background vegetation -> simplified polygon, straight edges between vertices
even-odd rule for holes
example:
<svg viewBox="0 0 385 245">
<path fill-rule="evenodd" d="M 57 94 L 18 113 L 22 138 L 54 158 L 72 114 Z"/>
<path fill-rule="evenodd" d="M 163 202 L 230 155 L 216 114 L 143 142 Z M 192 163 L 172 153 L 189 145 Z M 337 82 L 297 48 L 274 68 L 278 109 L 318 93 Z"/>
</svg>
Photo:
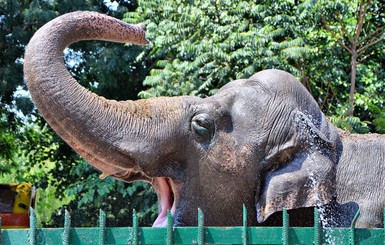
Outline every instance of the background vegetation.
<svg viewBox="0 0 385 245">
<path fill-rule="evenodd" d="M 35 109 L 27 93 L 22 71 L 24 49 L 34 32 L 45 23 L 59 15 L 76 10 L 92 10 L 108 14 L 132 23 L 144 22 L 147 26 L 150 44 L 145 47 L 128 46 L 103 42 L 81 42 L 70 47 L 65 53 L 68 68 L 83 86 L 103 96 L 120 100 L 143 98 L 158 96 L 192 95 L 204 97 L 214 94 L 219 87 L 234 79 L 246 78 L 263 69 L 276 68 L 285 70 L 296 76 L 316 99 L 324 113 L 339 127 L 354 133 L 385 133 L 384 94 L 385 58 L 385 7 L 383 1 L 356 0 L 318 1 L 314 0 L 242 1 L 218 0 L 185 1 L 175 0 L 106 1 L 88 0 L 71 1 L 67 0 L 0 0 L 0 182 L 32 182 L 39 188 L 38 212 L 41 224 L 47 226 L 61 226 L 63 207 L 73 212 L 75 226 L 88 226 L 97 224 L 96 210 L 103 208 L 108 215 L 109 226 L 126 226 L 130 224 L 131 209 L 135 208 L 139 213 L 142 225 L 150 225 L 156 214 L 156 199 L 149 186 L 141 183 L 127 184 L 108 178 L 102 180 L 98 178 L 99 173 L 76 155 L 50 128 Z"/>
</svg>

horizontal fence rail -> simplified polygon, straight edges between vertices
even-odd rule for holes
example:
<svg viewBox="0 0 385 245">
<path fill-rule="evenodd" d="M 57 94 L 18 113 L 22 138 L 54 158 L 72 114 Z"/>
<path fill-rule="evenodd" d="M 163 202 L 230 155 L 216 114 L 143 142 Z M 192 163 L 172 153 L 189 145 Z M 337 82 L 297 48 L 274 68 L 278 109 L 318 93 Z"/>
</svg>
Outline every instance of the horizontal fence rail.
<svg viewBox="0 0 385 245">
<path fill-rule="evenodd" d="M 173 227 L 173 218 L 170 212 L 168 212 L 168 218 L 167 227 L 159 228 L 143 227 L 139 227 L 138 220 L 135 209 L 133 213 L 133 227 L 106 227 L 106 214 L 101 209 L 99 217 L 99 227 L 87 228 L 71 228 L 71 216 L 66 210 L 63 228 L 36 228 L 36 216 L 35 211 L 31 208 L 30 215 L 30 229 L 4 229 L 0 230 L 0 245 L 49 245 L 53 244 L 74 245 L 130 244 L 134 245 L 145 244 L 195 244 L 199 245 L 204 244 L 288 244 L 371 244 L 376 245 L 381 244 L 385 244 L 385 229 L 381 228 L 354 228 L 359 212 L 356 215 L 350 228 L 322 228 L 317 209 L 314 209 L 314 227 L 289 227 L 289 216 L 286 210 L 283 211 L 283 223 L 282 227 L 251 227 L 247 226 L 247 210 L 243 206 L 243 226 L 229 227 L 204 227 L 204 215 L 202 211 L 198 209 L 198 226 L 194 227 Z"/>
</svg>

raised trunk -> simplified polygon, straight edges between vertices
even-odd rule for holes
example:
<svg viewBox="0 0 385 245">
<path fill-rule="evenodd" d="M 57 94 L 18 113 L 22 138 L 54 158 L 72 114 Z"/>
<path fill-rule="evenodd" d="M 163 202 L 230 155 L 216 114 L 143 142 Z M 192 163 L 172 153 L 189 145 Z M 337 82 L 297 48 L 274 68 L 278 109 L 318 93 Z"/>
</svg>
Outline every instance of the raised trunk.
<svg viewBox="0 0 385 245">
<path fill-rule="evenodd" d="M 68 71 L 64 63 L 63 50 L 70 44 L 80 40 L 105 40 L 117 42 L 128 42 L 143 45 L 147 43 L 145 36 L 145 27 L 141 25 L 130 25 L 108 16 L 92 12 L 74 12 L 57 18 L 43 26 L 33 37 L 28 45 L 25 56 L 24 65 L 25 78 L 32 97 L 41 114 L 54 130 L 73 148 L 84 158 L 93 165 L 107 174 L 123 179 L 132 174 L 132 169 L 137 167 L 135 157 L 126 149 L 124 141 L 130 140 L 139 142 L 143 137 L 145 125 L 149 123 L 153 111 L 157 110 L 154 104 L 170 104 L 170 101 L 155 101 L 148 100 L 119 102 L 106 99 L 90 92 L 78 84 Z"/>
</svg>

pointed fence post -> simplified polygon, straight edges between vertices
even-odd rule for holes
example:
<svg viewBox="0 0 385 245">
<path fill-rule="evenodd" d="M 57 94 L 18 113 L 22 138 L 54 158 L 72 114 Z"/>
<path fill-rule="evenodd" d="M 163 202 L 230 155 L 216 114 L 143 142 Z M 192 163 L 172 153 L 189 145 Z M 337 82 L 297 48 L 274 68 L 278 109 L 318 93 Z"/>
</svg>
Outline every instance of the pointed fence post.
<svg viewBox="0 0 385 245">
<path fill-rule="evenodd" d="M 172 245 L 173 243 L 173 217 L 169 209 L 167 212 L 167 230 L 166 241 L 167 245 Z"/>
<path fill-rule="evenodd" d="M 353 219 L 351 224 L 350 231 L 350 244 L 353 245 L 355 244 L 355 226 L 358 218 L 360 214 L 360 210 L 358 210 Z"/>
<path fill-rule="evenodd" d="M 320 218 L 319 213 L 317 208 L 314 208 L 314 243 L 312 244 L 317 245 L 321 245 L 322 243 L 322 230 L 320 222 Z"/>
<path fill-rule="evenodd" d="M 28 244 L 31 245 L 36 245 L 36 214 L 34 209 L 32 208 L 30 208 L 30 224 L 28 240 Z"/>
<path fill-rule="evenodd" d="M 198 245 L 204 245 L 205 241 L 204 236 L 204 215 L 201 209 L 198 208 L 198 235 L 197 240 L 198 238 Z"/>
<path fill-rule="evenodd" d="M 135 208 L 133 211 L 133 217 L 132 215 L 133 220 L 132 229 L 131 240 L 130 244 L 134 245 L 138 245 L 139 243 L 139 232 L 138 219 L 137 214 Z"/>
<path fill-rule="evenodd" d="M 242 235 L 243 245 L 247 245 L 248 240 L 248 236 L 247 219 L 247 210 L 245 205 L 243 203 L 243 231 Z"/>
<path fill-rule="evenodd" d="M 283 209 L 282 214 L 283 219 L 283 223 L 282 240 L 282 244 L 284 245 L 288 245 L 289 243 L 289 216 L 286 209 Z"/>
<path fill-rule="evenodd" d="M 99 215 L 99 245 L 104 245 L 105 239 L 106 222 L 106 217 L 105 212 L 101 209 L 100 208 Z"/>
<path fill-rule="evenodd" d="M 64 223 L 62 238 L 62 244 L 65 245 L 69 245 L 70 243 L 70 234 L 71 218 L 69 213 L 68 210 L 65 210 Z"/>
</svg>

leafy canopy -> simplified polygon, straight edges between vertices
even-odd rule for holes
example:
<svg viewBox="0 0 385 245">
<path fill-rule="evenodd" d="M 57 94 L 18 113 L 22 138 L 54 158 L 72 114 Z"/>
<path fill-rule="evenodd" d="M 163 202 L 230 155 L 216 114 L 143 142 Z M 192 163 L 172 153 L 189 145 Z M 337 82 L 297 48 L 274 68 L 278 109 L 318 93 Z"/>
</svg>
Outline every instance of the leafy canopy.
<svg viewBox="0 0 385 245">
<path fill-rule="evenodd" d="M 148 39 L 152 42 L 138 58 L 146 57 L 150 59 L 152 70 L 143 83 L 151 88 L 139 94 L 144 98 L 156 96 L 188 94 L 201 96 L 213 94 L 220 87 L 231 80 L 249 77 L 260 70 L 268 68 L 278 68 L 290 71 L 295 74 L 300 74 L 296 63 L 313 51 L 305 44 L 303 38 L 296 34 L 295 23 L 296 23 L 295 6 L 292 1 L 282 1 L 278 4 L 249 1 L 232 1 L 228 0 L 212 1 L 161 1 L 145 0 L 139 2 L 139 8 L 134 12 L 130 12 L 125 15 L 125 21 L 135 23 L 142 22 L 146 24 L 148 29 Z"/>
</svg>

